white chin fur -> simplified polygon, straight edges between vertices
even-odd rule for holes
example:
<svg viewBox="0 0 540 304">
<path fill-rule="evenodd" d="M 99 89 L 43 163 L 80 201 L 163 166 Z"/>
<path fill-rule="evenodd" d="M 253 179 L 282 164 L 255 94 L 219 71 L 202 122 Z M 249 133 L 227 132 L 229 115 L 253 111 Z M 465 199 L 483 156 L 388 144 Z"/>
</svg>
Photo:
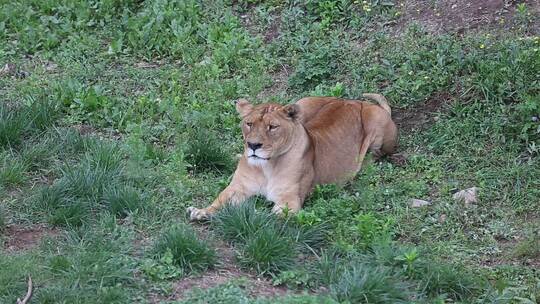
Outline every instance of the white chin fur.
<svg viewBox="0 0 540 304">
<path fill-rule="evenodd" d="M 248 164 L 252 165 L 253 166 L 263 166 L 267 164 L 268 160 L 259 158 L 252 157 L 248 157 Z"/>
</svg>

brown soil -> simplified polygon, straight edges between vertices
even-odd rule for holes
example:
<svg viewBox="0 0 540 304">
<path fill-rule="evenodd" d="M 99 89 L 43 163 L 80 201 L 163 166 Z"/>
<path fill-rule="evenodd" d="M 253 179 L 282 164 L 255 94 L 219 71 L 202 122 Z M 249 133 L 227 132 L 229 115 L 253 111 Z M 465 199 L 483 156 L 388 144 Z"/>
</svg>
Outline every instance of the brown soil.
<svg viewBox="0 0 540 304">
<path fill-rule="evenodd" d="M 93 126 L 89 124 L 83 124 L 78 124 L 71 126 L 75 129 L 82 135 L 85 136 L 97 136 L 101 138 L 106 138 L 111 140 L 118 141 L 122 139 L 122 134 L 117 131 L 112 129 L 107 131 L 99 130 Z"/>
<path fill-rule="evenodd" d="M 292 292 L 281 286 L 274 286 L 271 281 L 263 277 L 258 277 L 254 274 L 245 271 L 239 268 L 235 262 L 235 254 L 233 249 L 224 241 L 212 241 L 216 247 L 219 263 L 215 269 L 205 272 L 197 276 L 189 276 L 181 279 L 174 284 L 171 294 L 164 296 L 155 294 L 150 296 L 150 302 L 155 303 L 174 301 L 185 299 L 193 289 L 201 289 L 203 290 L 211 288 L 230 282 L 240 280 L 245 288 L 248 295 L 252 297 L 267 297 L 269 298 L 284 295 Z M 209 231 L 207 226 L 193 226 L 198 232 L 202 239 L 209 239 Z"/>
<path fill-rule="evenodd" d="M 540 257 L 517 257 L 513 254 L 515 249 L 519 242 L 518 240 L 502 240 L 498 242 L 498 246 L 500 253 L 489 255 L 483 256 L 480 264 L 487 267 L 493 267 L 501 265 L 505 265 L 522 266 L 529 267 L 535 269 L 540 269 Z"/>
<path fill-rule="evenodd" d="M 14 253 L 31 249 L 39 245 L 41 241 L 44 237 L 53 237 L 59 234 L 58 230 L 49 228 L 44 226 L 38 226 L 24 227 L 16 225 L 10 225 L 3 233 L 6 238 L 3 245 L 6 251 Z"/>
<path fill-rule="evenodd" d="M 274 96 L 278 96 L 285 93 L 288 87 L 288 80 L 289 76 L 292 72 L 290 67 L 286 66 L 281 66 L 283 67 L 279 70 L 270 74 L 272 80 L 272 84 L 266 88 L 257 95 L 257 99 L 264 101 L 262 102 L 267 102 L 270 97 Z"/>
<path fill-rule="evenodd" d="M 540 22 L 536 21 L 534 16 L 540 14 L 540 1 L 536 0 L 519 1 L 509 0 L 453 0 L 435 1 L 413 0 L 403 0 L 399 4 L 402 8 L 400 17 L 396 27 L 398 33 L 408 25 L 414 23 L 420 24 L 426 30 L 433 33 L 447 33 L 462 32 L 477 29 L 506 29 L 516 26 L 516 6 L 520 3 L 525 3 L 528 8 L 532 23 L 530 27 L 534 33 L 539 31 Z"/>
<path fill-rule="evenodd" d="M 408 133 L 426 128 L 433 124 L 437 119 L 437 113 L 444 112 L 446 108 L 452 100 L 452 96 L 446 92 L 440 92 L 435 94 L 426 101 L 422 103 L 418 103 L 410 108 L 402 109 L 393 109 L 393 119 L 401 132 Z"/>
</svg>

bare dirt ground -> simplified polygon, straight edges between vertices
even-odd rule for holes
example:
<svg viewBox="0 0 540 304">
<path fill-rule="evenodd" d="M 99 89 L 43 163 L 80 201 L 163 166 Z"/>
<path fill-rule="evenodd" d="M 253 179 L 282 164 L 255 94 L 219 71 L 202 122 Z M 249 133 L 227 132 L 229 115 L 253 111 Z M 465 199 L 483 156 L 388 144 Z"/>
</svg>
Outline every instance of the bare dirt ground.
<svg viewBox="0 0 540 304">
<path fill-rule="evenodd" d="M 530 257 L 526 258 L 518 257 L 512 254 L 519 242 L 515 239 L 511 240 L 502 240 L 498 241 L 498 245 L 499 253 L 490 255 L 482 256 L 481 264 L 487 267 L 491 267 L 501 265 L 509 265 L 531 267 L 529 268 L 540 270 L 540 257 Z"/>
<path fill-rule="evenodd" d="M 44 226 L 37 226 L 25 227 L 17 225 L 12 225 L 7 227 L 3 234 L 6 237 L 3 243 L 4 249 L 9 253 L 17 253 L 23 251 L 29 250 L 39 245 L 41 241 L 44 237 L 53 237 L 59 234 L 58 230 L 54 229 Z"/>
<path fill-rule="evenodd" d="M 446 92 L 440 92 L 430 97 L 426 102 L 418 103 L 407 109 L 393 109 L 392 117 L 398 128 L 402 132 L 410 133 L 412 131 L 416 131 L 427 128 L 437 120 L 437 113 L 444 112 L 444 108 L 448 106 L 452 101 L 452 96 Z"/>
<path fill-rule="evenodd" d="M 534 15 L 540 13 L 540 1 L 536 0 L 519 1 L 511 0 L 438 0 L 434 1 L 414 0 L 406 0 L 399 3 L 402 8 L 402 12 L 401 16 L 398 20 L 396 28 L 398 32 L 413 23 L 419 24 L 426 30 L 433 33 L 462 33 L 471 30 L 488 29 L 506 29 L 515 27 L 518 16 L 516 8 L 519 3 L 524 3 L 527 5 L 529 17 L 533 19 Z M 531 20 L 532 24 L 531 28 L 534 33 L 540 31 L 540 22 L 537 20 Z"/>
</svg>

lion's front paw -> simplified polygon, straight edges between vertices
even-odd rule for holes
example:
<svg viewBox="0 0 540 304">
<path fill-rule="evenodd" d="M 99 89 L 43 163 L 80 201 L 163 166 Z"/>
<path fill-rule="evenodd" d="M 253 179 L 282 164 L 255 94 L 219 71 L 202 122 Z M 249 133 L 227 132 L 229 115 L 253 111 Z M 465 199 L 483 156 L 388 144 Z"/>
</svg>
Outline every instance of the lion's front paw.
<svg viewBox="0 0 540 304">
<path fill-rule="evenodd" d="M 211 217 L 211 213 L 208 210 L 204 209 L 200 209 L 193 207 L 188 207 L 187 210 L 186 210 L 189 217 L 190 221 L 200 221 L 207 220 Z"/>
<path fill-rule="evenodd" d="M 271 211 L 276 215 L 280 216 L 283 215 L 285 207 L 284 209 L 283 207 L 276 204 L 275 204 L 272 209 Z"/>
</svg>

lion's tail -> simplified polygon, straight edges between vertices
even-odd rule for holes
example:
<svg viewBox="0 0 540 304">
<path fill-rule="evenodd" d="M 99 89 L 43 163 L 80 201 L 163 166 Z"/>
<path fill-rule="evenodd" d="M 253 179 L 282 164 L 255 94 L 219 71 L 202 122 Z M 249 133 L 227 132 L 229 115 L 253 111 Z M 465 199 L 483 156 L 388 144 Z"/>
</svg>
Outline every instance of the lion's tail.
<svg viewBox="0 0 540 304">
<path fill-rule="evenodd" d="M 386 98 L 383 95 L 374 93 L 366 93 L 362 94 L 363 97 L 376 101 L 379 105 L 391 115 L 391 109 Z"/>
</svg>

